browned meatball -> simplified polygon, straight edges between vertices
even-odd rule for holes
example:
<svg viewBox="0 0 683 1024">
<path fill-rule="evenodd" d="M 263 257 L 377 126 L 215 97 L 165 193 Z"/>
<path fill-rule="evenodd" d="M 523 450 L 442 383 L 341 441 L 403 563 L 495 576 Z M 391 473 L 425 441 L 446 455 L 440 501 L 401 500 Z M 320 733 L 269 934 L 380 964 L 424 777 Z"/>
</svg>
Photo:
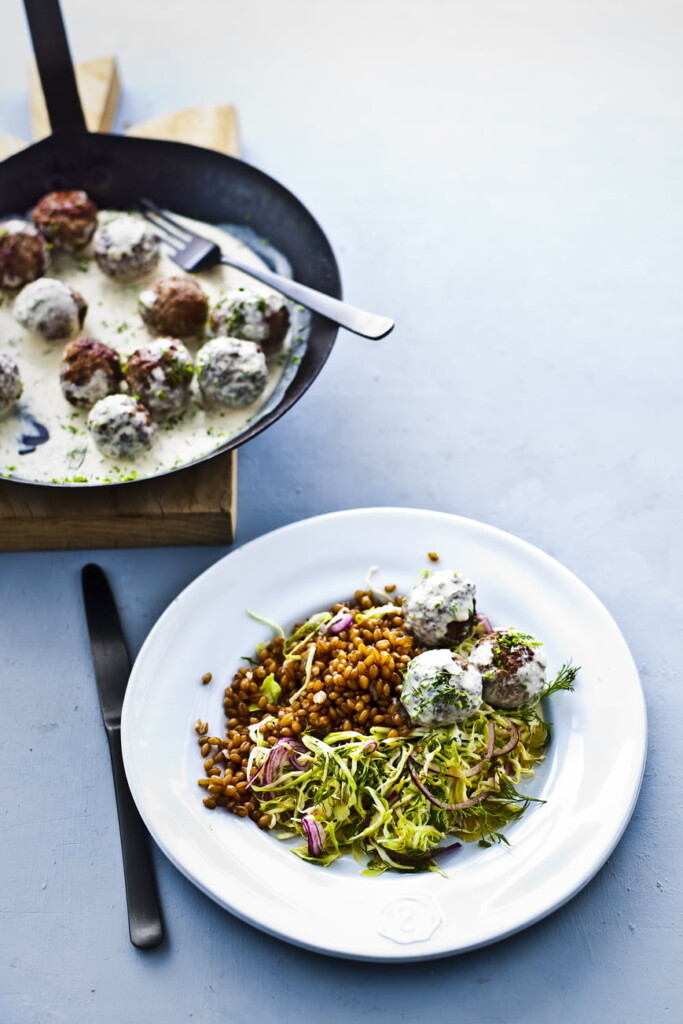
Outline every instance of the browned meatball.
<svg viewBox="0 0 683 1024">
<path fill-rule="evenodd" d="M 45 274 L 49 263 L 48 251 L 44 240 L 32 226 L 22 221 L 9 221 L 0 225 L 0 288 L 17 289 Z"/>
<path fill-rule="evenodd" d="M 71 404 L 80 408 L 89 408 L 105 396 L 118 392 L 123 375 L 119 357 L 116 351 L 94 339 L 83 337 L 70 343 L 66 348 L 60 367 L 60 382 L 64 396 Z"/>
<path fill-rule="evenodd" d="M 97 226 L 97 207 L 83 190 L 65 190 L 52 192 L 42 197 L 33 210 L 33 220 L 35 225 L 45 238 L 57 248 L 69 252 L 74 252 L 84 247 L 90 240 Z"/>
<path fill-rule="evenodd" d="M 130 394 L 139 398 L 155 417 L 162 419 L 176 415 L 181 412 L 187 401 L 194 372 L 192 357 L 181 341 L 171 338 L 164 338 L 149 342 L 133 353 L 127 361 L 126 374 Z"/>
<path fill-rule="evenodd" d="M 208 298 L 199 284 L 191 278 L 183 277 L 170 277 L 157 282 L 150 288 L 143 291 L 139 298 L 140 315 L 147 326 L 155 334 L 183 338 L 195 336 L 201 332 L 207 322 L 208 314 Z"/>
</svg>

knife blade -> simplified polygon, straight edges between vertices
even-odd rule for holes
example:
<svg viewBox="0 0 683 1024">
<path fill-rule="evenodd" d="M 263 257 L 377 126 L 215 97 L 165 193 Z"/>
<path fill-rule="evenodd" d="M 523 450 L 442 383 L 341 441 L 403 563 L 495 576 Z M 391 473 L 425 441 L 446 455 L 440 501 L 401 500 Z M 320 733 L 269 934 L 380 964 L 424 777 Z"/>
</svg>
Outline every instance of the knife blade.
<svg viewBox="0 0 683 1024">
<path fill-rule="evenodd" d="M 130 939 L 137 948 L 152 948 L 163 940 L 163 926 L 155 881 L 149 852 L 147 831 L 131 795 L 124 769 L 121 745 L 121 712 L 131 666 L 114 598 L 104 571 L 96 563 L 83 566 L 81 575 L 84 603 L 101 710 L 110 750 L 121 842 Z"/>
</svg>

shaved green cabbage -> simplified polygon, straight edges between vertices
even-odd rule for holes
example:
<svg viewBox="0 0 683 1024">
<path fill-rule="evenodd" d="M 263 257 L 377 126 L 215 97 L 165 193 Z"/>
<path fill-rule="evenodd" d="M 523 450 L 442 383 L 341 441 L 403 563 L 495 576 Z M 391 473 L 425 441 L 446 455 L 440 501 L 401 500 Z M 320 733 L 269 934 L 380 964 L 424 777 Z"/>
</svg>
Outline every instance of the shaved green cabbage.
<svg viewBox="0 0 683 1024">
<path fill-rule="evenodd" d="M 325 831 L 325 844 L 321 854 L 312 857 L 306 844 L 293 850 L 299 857 L 326 866 L 347 853 L 366 863 L 368 873 L 376 874 L 388 869 L 403 871 L 438 870 L 432 856 L 448 835 L 486 845 L 503 839 L 500 830 L 524 812 L 532 799 L 519 793 L 516 787 L 543 758 L 549 730 L 539 713 L 522 717 L 512 713 L 504 715 L 484 704 L 478 713 L 466 722 L 429 732 L 419 731 L 409 737 L 389 738 L 387 729 L 374 728 L 368 736 L 355 732 L 333 732 L 323 740 L 305 733 L 301 738 L 307 750 L 297 754 L 298 769 L 286 764 L 284 772 L 266 787 L 254 784 L 262 812 L 271 816 L 271 826 L 279 828 L 281 839 L 304 835 L 302 818 L 312 815 Z M 496 749 L 502 749 L 512 734 L 510 722 L 519 730 L 519 740 L 514 749 L 502 757 L 486 758 L 490 724 L 496 728 Z M 450 806 L 478 797 L 477 803 L 459 810 L 446 810 L 434 805 L 413 780 L 409 765 L 434 798 Z M 253 775 L 272 749 L 254 734 L 260 745 L 252 750 L 248 774 Z"/>
</svg>

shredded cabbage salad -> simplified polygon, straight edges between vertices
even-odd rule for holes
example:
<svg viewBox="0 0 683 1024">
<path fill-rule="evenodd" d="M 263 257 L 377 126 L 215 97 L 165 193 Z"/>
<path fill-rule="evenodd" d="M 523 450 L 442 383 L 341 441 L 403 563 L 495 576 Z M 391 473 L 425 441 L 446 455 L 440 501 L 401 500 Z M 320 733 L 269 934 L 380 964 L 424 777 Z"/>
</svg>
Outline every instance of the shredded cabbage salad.
<svg viewBox="0 0 683 1024">
<path fill-rule="evenodd" d="M 530 706 L 503 712 L 482 703 L 477 712 L 463 722 L 434 729 L 414 728 L 409 736 L 390 737 L 388 728 L 374 727 L 366 735 L 352 730 L 329 733 L 323 740 L 309 733 L 279 739 L 273 748 L 262 736 L 263 719 L 249 728 L 253 746 L 247 770 L 251 790 L 258 795 L 261 811 L 269 816 L 281 839 L 304 837 L 305 843 L 293 850 L 302 859 L 326 866 L 348 853 L 365 866 L 364 875 L 377 875 L 389 869 L 405 872 L 440 871 L 439 859 L 468 841 L 487 847 L 496 842 L 508 842 L 501 829 L 522 815 L 532 802 L 544 803 L 520 792 L 517 785 L 534 774 L 534 768 L 543 760 L 550 737 L 550 725 L 541 714 L 541 700 L 557 690 L 571 689 L 578 670 L 567 663 Z M 325 612 L 312 618 L 285 642 L 290 647 L 324 620 Z M 476 636 L 452 649 L 466 657 Z M 384 612 L 382 607 L 361 613 L 366 619 Z"/>
</svg>

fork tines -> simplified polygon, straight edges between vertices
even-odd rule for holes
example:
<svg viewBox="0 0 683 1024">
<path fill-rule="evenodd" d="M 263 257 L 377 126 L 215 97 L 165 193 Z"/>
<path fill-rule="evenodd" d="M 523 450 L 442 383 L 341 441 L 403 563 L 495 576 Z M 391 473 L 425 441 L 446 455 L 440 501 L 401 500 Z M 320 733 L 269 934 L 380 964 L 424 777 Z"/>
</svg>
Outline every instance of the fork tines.
<svg viewBox="0 0 683 1024">
<path fill-rule="evenodd" d="M 193 237 L 191 233 L 186 231 L 176 222 L 169 217 L 163 210 L 150 200 L 144 197 L 137 202 L 143 215 L 156 229 L 162 233 L 162 238 L 171 248 L 178 249 L 189 244 Z"/>
</svg>

